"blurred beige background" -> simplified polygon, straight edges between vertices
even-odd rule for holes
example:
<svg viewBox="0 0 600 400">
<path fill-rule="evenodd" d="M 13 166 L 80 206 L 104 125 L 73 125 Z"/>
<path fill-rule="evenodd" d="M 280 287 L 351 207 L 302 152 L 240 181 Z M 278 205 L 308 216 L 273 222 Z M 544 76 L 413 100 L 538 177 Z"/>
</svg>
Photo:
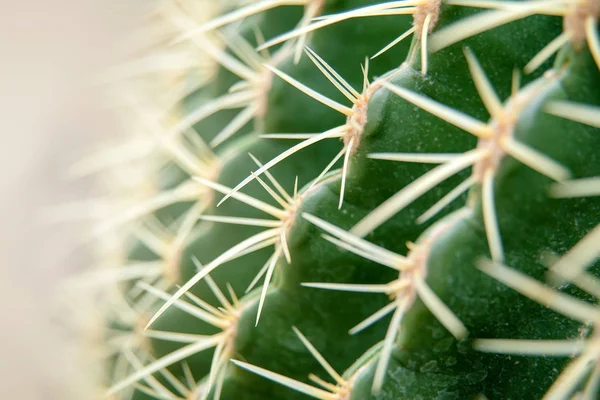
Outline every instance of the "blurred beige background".
<svg viewBox="0 0 600 400">
<path fill-rule="evenodd" d="M 67 399 L 63 389 L 78 379 L 70 345 L 56 330 L 50 319 L 58 278 L 87 260 L 84 254 L 70 252 L 73 242 L 79 235 L 74 225 L 44 225 L 39 218 L 39 208 L 86 196 L 91 182 L 73 182 L 65 178 L 67 166 L 93 147 L 95 141 L 108 135 L 119 134 L 118 127 L 110 111 L 103 106 L 100 88 L 90 84 L 100 71 L 118 60 L 123 51 L 123 38 L 151 6 L 151 0 L 22 0 L 3 3 L 0 15 L 0 111 L 1 118 L 0 175 L 0 222 L 0 254 L 2 258 L 0 284 L 0 399 Z M 78 399 L 86 399 L 86 395 L 80 394 Z"/>
</svg>

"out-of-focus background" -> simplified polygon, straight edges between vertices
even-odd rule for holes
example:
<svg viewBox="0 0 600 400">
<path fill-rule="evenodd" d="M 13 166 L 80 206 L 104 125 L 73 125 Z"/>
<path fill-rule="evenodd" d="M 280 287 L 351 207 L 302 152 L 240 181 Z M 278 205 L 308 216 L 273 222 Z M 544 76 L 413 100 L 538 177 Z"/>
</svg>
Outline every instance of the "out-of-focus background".
<svg viewBox="0 0 600 400">
<path fill-rule="evenodd" d="M 71 251 L 81 233 L 79 226 L 71 224 L 47 225 L 41 217 L 44 207 L 86 197 L 92 186 L 90 181 L 73 181 L 66 178 L 68 166 L 94 147 L 94 143 L 109 136 L 123 134 L 111 110 L 105 107 L 102 87 L 94 84 L 102 70 L 120 60 L 125 51 L 124 40 L 154 4 L 149 0 L 48 0 L 44 1 L 22 0 L 5 3 L 0 14 L 0 114 L 1 134 L 0 159 L 0 219 L 2 226 L 0 233 L 1 276 L 0 283 L 0 399 L 42 400 L 89 399 L 84 389 L 69 393 L 65 389 L 84 388 L 83 371 L 77 364 L 75 344 L 58 329 L 53 316 L 58 288 L 57 284 L 61 277 L 88 261 L 84 251 Z"/>
</svg>

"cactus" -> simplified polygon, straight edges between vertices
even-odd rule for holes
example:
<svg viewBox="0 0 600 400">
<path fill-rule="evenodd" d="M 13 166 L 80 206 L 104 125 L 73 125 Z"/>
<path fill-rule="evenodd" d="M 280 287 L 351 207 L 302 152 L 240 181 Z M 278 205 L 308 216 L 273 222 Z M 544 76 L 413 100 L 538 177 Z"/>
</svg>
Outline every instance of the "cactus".
<svg viewBox="0 0 600 400">
<path fill-rule="evenodd" d="M 133 98 L 142 137 L 79 168 L 125 178 L 127 186 L 112 181 L 117 198 L 100 217 L 91 243 L 101 252 L 102 268 L 83 279 L 98 286 L 104 328 L 98 337 L 104 357 L 101 382 L 112 399 L 354 399 L 591 399 L 600 397 L 599 287 L 600 209 L 600 2 L 596 0 L 469 1 L 455 0 L 410 0 L 379 2 L 364 0 L 263 0 L 240 2 L 169 2 L 162 6 L 159 43 L 150 49 L 176 65 L 175 73 L 160 71 L 133 80 L 159 89 Z"/>
</svg>

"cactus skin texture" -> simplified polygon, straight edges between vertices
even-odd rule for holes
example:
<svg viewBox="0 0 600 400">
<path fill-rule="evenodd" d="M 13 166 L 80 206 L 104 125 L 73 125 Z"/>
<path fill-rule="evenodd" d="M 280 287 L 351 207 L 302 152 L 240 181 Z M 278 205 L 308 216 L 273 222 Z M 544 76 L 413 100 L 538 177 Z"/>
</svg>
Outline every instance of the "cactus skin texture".
<svg viewBox="0 0 600 400">
<path fill-rule="evenodd" d="M 148 168 L 141 181 L 152 181 L 156 190 L 98 228 L 102 241 L 112 235 L 123 249 L 114 278 L 102 287 L 103 298 L 117 298 L 103 307 L 107 327 L 101 339 L 108 355 L 104 370 L 105 395 L 115 399 L 208 399 L 239 400 L 319 398 L 327 400 L 468 399 L 600 399 L 600 284 L 599 275 L 600 224 L 600 2 L 596 0 L 474 1 L 264 0 L 210 3 L 215 15 L 200 21 L 189 9 L 208 14 L 208 5 L 165 4 L 163 16 L 172 28 L 161 51 L 190 48 L 210 67 L 201 75 L 195 68 L 181 68 L 179 82 L 185 87 L 174 108 L 143 114 L 159 145 L 128 168 Z M 382 53 L 377 52 L 404 32 L 406 37 Z"/>
</svg>

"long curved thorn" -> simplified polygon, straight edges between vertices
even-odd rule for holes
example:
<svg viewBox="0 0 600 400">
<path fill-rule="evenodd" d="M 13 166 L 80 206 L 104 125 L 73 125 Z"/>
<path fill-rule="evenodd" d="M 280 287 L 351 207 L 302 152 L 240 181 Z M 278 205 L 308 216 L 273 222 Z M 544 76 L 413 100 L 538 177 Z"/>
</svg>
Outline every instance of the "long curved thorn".
<svg viewBox="0 0 600 400">
<path fill-rule="evenodd" d="M 564 45 L 570 41 L 571 35 L 567 32 L 563 32 L 549 43 L 539 52 L 535 55 L 532 59 L 523 69 L 525 74 L 530 74 L 538 68 L 553 55 L 559 51 Z"/>
<path fill-rule="evenodd" d="M 260 297 L 258 306 L 255 326 L 258 325 L 264 304 L 271 279 L 280 256 L 282 251 L 281 247 L 277 247 L 275 251 L 271 257 L 267 270 Z"/>
<path fill-rule="evenodd" d="M 521 19 L 536 13 L 535 7 L 521 7 L 523 8 L 512 10 L 497 10 L 479 13 L 475 15 L 465 18 L 456 23 L 440 29 L 431 36 L 429 48 L 432 53 L 439 51 L 453 44 L 470 37 L 513 21 Z"/>
<path fill-rule="evenodd" d="M 572 356 L 581 353 L 585 347 L 585 341 L 581 340 L 534 340 L 512 339 L 475 339 L 473 342 L 473 348 L 478 351 L 490 353 L 524 355 L 563 356 Z"/>
<path fill-rule="evenodd" d="M 600 128 L 600 107 L 596 106 L 571 102 L 565 101 L 553 101 L 545 106 L 544 111 L 550 114 L 563 118 L 589 125 L 593 127 Z"/>
<path fill-rule="evenodd" d="M 334 400 L 336 395 L 326 391 L 314 387 L 279 374 L 267 370 L 247 363 L 236 360 L 231 360 L 232 363 L 239 367 L 277 383 L 296 391 L 318 399 Z"/>
<path fill-rule="evenodd" d="M 392 258 L 387 255 L 377 251 L 373 251 L 367 248 L 359 248 L 353 245 L 326 234 L 322 234 L 323 238 L 337 246 L 343 249 L 351 252 L 366 259 L 388 267 L 398 271 L 402 270 L 408 261 L 398 257 Z"/>
<path fill-rule="evenodd" d="M 467 60 L 471 76 L 476 86 L 479 96 L 483 102 L 489 114 L 495 119 L 501 119 L 503 112 L 503 106 L 488 78 L 476 57 L 468 47 L 464 47 L 463 51 Z"/>
<path fill-rule="evenodd" d="M 306 45 L 305 50 L 311 60 L 328 79 L 332 83 L 336 86 L 340 92 L 346 96 L 353 104 L 361 95 L 338 73 L 324 60 L 315 52 Z"/>
<path fill-rule="evenodd" d="M 221 16 L 213 19 L 205 23 L 194 29 L 190 30 L 179 36 L 172 41 L 172 44 L 176 44 L 207 32 L 246 18 L 271 9 L 281 6 L 305 5 L 308 0 L 265 0 L 259 2 L 253 3 Z"/>
<path fill-rule="evenodd" d="M 220 255 L 207 265 L 183 285 L 176 293 L 172 295 L 150 320 L 146 326 L 146 330 L 153 323 L 173 304 L 190 289 L 207 275 L 224 263 L 235 257 L 240 252 L 263 241 L 278 235 L 280 229 L 274 228 L 257 234 L 239 243 Z"/>
<path fill-rule="evenodd" d="M 503 140 L 501 144 L 504 150 L 513 157 L 524 164 L 543 175 L 558 182 L 566 181 L 571 175 L 571 171 L 559 163 L 543 153 L 529 146 L 514 139 Z"/>
<path fill-rule="evenodd" d="M 391 302 L 359 323 L 349 330 L 349 334 L 352 335 L 356 334 L 360 332 L 374 324 L 392 312 L 397 308 L 396 302 Z"/>
<path fill-rule="evenodd" d="M 379 51 L 374 55 L 370 57 L 371 60 L 383 54 L 390 49 L 412 34 L 416 31 L 416 29 L 413 25 L 413 27 L 409 29 L 387 45 Z"/>
<path fill-rule="evenodd" d="M 186 358 L 194 354 L 201 352 L 217 345 L 218 342 L 223 340 L 219 333 L 206 340 L 198 341 L 173 352 L 153 362 L 147 366 L 115 384 L 107 391 L 106 395 L 109 396 L 121 391 L 136 382 L 160 370 Z"/>
<path fill-rule="evenodd" d="M 483 157 L 486 153 L 486 149 L 476 149 L 465 153 L 460 157 L 452 161 L 442 164 L 428 172 L 402 189 L 379 206 L 355 225 L 349 232 L 359 237 L 364 237 L 424 194 L 442 182 L 464 169 L 470 166 Z"/>
<path fill-rule="evenodd" d="M 281 219 L 287 216 L 285 212 L 269 204 L 248 195 L 234 191 L 228 187 L 201 177 L 194 177 L 193 179 L 210 188 L 244 203 L 256 209 L 264 212 L 276 218 Z M 257 173 L 253 174 L 257 176 Z"/>
<path fill-rule="evenodd" d="M 346 383 L 344 379 L 339 375 L 305 336 L 294 326 L 291 327 L 295 333 L 300 339 L 304 345 L 319 363 L 326 371 L 338 384 L 342 385 Z"/>
<path fill-rule="evenodd" d="M 458 340 L 464 339 L 468 335 L 468 331 L 461 321 L 422 279 L 417 279 L 415 283 L 419 297 L 431 312 L 450 333 Z"/>
<path fill-rule="evenodd" d="M 293 154 L 324 139 L 337 138 L 341 137 L 345 132 L 347 128 L 344 126 L 340 127 L 337 127 L 322 133 L 316 136 L 306 140 L 290 148 L 282 153 L 281 154 L 265 164 L 231 190 L 221 199 L 217 205 L 217 207 L 229 198 L 236 194 L 239 190 L 252 181 L 255 177 L 260 175 L 277 164 Z"/>
<path fill-rule="evenodd" d="M 385 379 L 385 375 L 392 353 L 392 347 L 400 328 L 400 323 L 405 312 L 406 305 L 406 301 L 395 300 L 396 309 L 391 320 L 384 340 L 384 344 L 380 354 L 380 358 L 377 364 L 373 380 L 372 393 L 376 395 L 381 391 Z"/>
<path fill-rule="evenodd" d="M 349 161 L 355 139 L 356 138 L 352 138 L 346 147 L 345 152 L 343 165 L 342 170 L 341 184 L 340 191 L 340 195 L 338 205 L 338 209 L 342 208 L 344 197 L 346 185 L 346 180 L 349 169 Z"/>
<path fill-rule="evenodd" d="M 322 229 L 328 233 L 364 251 L 378 255 L 397 262 L 399 264 L 406 263 L 406 258 L 386 249 L 369 242 L 356 235 L 351 232 L 346 231 L 322 219 L 307 213 L 303 213 L 302 217 L 311 223 Z"/>
<path fill-rule="evenodd" d="M 417 8 L 410 6 L 423 4 L 423 0 L 404 0 L 402 1 L 393 1 L 360 8 L 346 12 L 319 17 L 317 21 L 309 25 L 294 30 L 276 37 L 268 41 L 259 47 L 258 50 L 265 49 L 294 38 L 327 26 L 331 25 L 353 18 L 367 17 L 380 15 L 382 10 L 388 10 L 393 11 L 393 15 L 408 14 L 413 14 Z"/>
<path fill-rule="evenodd" d="M 586 35 L 588 46 L 597 66 L 600 70 L 600 37 L 598 33 L 598 17 L 588 16 L 585 23 Z"/>
<path fill-rule="evenodd" d="M 479 138 L 486 138 L 490 136 L 490 129 L 488 125 L 459 111 L 438 102 L 432 99 L 409 90 L 392 84 L 388 82 L 384 81 L 383 86 L 398 96 L 422 109 L 427 112 L 475 136 Z"/>
<path fill-rule="evenodd" d="M 346 116 L 351 116 L 353 113 L 352 109 L 324 96 L 293 78 L 287 74 L 274 67 L 264 63 L 264 66 L 282 79 L 290 84 L 308 96 L 321 103 L 341 113 Z"/>
<path fill-rule="evenodd" d="M 478 263 L 477 267 L 485 273 L 525 296 L 539 303 L 568 317 L 584 323 L 595 322 L 600 321 L 600 308 L 557 291 L 544 285 L 536 280 L 518 271 L 500 264 L 482 258 Z"/>
<path fill-rule="evenodd" d="M 575 391 L 577 386 L 594 366 L 596 364 L 594 361 L 599 355 L 598 350 L 594 351 L 590 349 L 590 351 L 584 353 L 568 365 L 559 376 L 548 391 L 543 398 L 543 400 L 568 399 L 570 394 Z"/>
<path fill-rule="evenodd" d="M 484 224 L 489 247 L 492 258 L 495 262 L 503 262 L 504 258 L 504 252 L 497 214 L 495 207 L 494 182 L 494 171 L 490 168 L 485 171 L 482 186 L 482 204 Z"/>
</svg>

